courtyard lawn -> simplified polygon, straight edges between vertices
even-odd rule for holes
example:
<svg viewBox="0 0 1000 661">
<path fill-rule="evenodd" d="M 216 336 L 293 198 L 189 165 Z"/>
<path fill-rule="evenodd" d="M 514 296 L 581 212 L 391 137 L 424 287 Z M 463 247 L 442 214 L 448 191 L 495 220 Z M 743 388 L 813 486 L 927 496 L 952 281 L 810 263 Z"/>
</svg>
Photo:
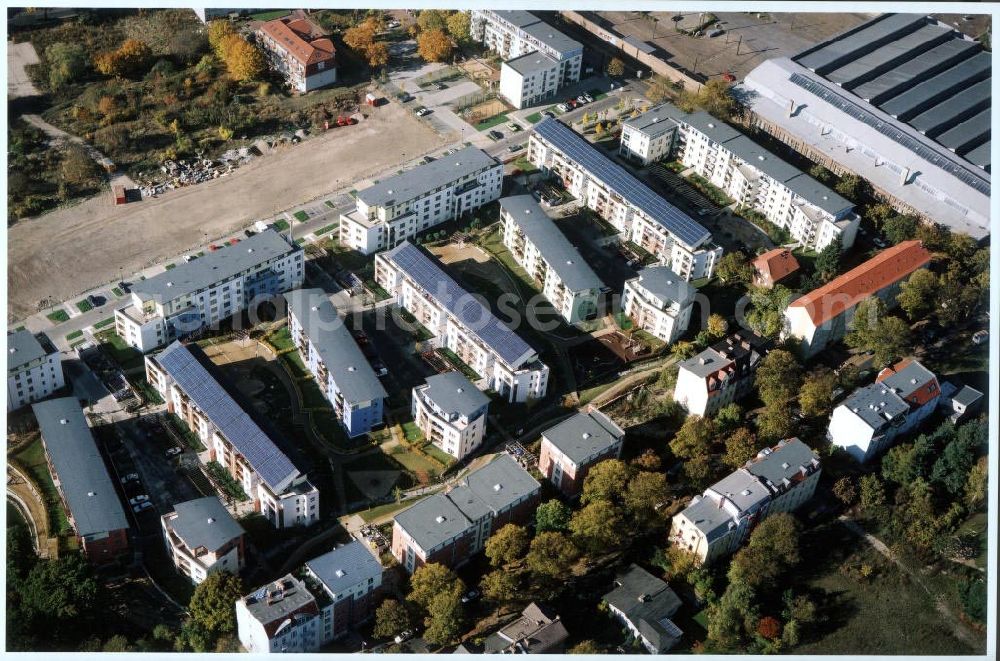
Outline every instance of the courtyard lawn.
<svg viewBox="0 0 1000 661">
<path fill-rule="evenodd" d="M 538 123 L 542 119 L 543 115 L 542 113 L 547 111 L 550 112 L 555 112 L 555 107 L 554 105 L 539 111 L 531 114 L 525 117 L 524 120 L 532 124 Z"/>
<path fill-rule="evenodd" d="M 276 349 L 280 352 L 282 352 L 295 348 L 291 337 L 289 328 L 286 324 L 276 331 L 270 334 L 267 338 L 268 342 Z"/>
<path fill-rule="evenodd" d="M 284 231 L 288 229 L 289 225 L 288 221 L 283 219 L 276 221 L 273 225 L 274 229 L 280 232 Z"/>
<path fill-rule="evenodd" d="M 483 131 L 494 127 L 507 121 L 507 115 L 509 111 L 505 111 L 505 112 L 488 119 L 482 121 L 475 125 L 476 131 Z"/>
<path fill-rule="evenodd" d="M 280 359 L 289 370 L 290 374 L 297 379 L 310 376 L 298 351 L 292 351 L 281 355 Z"/>
<path fill-rule="evenodd" d="M 49 320 L 55 323 L 62 323 L 69 320 L 69 315 L 65 310 L 60 308 L 48 314 L 47 317 Z"/>
<path fill-rule="evenodd" d="M 371 522 L 377 519 L 395 514 L 395 513 L 413 505 L 420 499 L 413 499 L 398 503 L 394 502 L 381 505 L 365 510 L 356 513 L 367 522 Z"/>
<path fill-rule="evenodd" d="M 278 10 L 271 10 L 258 12 L 248 15 L 247 18 L 254 21 L 268 21 L 283 17 L 289 14 L 291 10 L 285 9 L 280 9 Z"/>
<path fill-rule="evenodd" d="M 85 313 L 93 309 L 93 307 L 89 301 L 85 299 L 77 302 L 75 305 L 81 313 Z"/>
<path fill-rule="evenodd" d="M 124 291 L 117 287 L 113 287 L 111 291 L 112 291 L 113 295 L 117 297 L 121 297 L 124 296 Z"/>
<path fill-rule="evenodd" d="M 60 498 L 49 471 L 41 439 L 40 437 L 25 446 L 14 456 L 35 481 L 42 492 L 49 515 L 51 532 L 61 537 L 72 537 L 72 529 L 70 525 Z"/>
<path fill-rule="evenodd" d="M 104 348 L 117 363 L 127 372 L 136 368 L 141 369 L 144 364 L 143 354 L 129 345 L 112 329 L 94 335 L 95 340 L 104 345 Z"/>
<path fill-rule="evenodd" d="M 100 329 L 105 328 L 114 324 L 114 317 L 109 318 L 93 324 L 93 329 Z"/>
<path fill-rule="evenodd" d="M 521 170 L 523 173 L 528 174 L 538 171 L 538 168 L 533 164 L 525 157 L 521 155 L 514 163 L 515 167 Z"/>
<path fill-rule="evenodd" d="M 306 222 L 309 218 L 308 213 L 303 210 L 298 210 L 293 214 L 294 218 L 300 222 Z"/>
<path fill-rule="evenodd" d="M 426 483 L 441 472 L 441 467 L 427 457 L 415 452 L 402 452 L 391 456 L 397 461 L 408 471 L 414 475 L 419 483 Z"/>
<path fill-rule="evenodd" d="M 419 441 L 423 438 L 423 434 L 414 421 L 410 421 L 402 423 L 401 427 L 403 432 L 404 438 L 410 443 Z"/>
<path fill-rule="evenodd" d="M 445 452 L 432 443 L 427 443 L 422 448 L 424 452 L 447 468 L 457 461 L 453 456 Z"/>
</svg>

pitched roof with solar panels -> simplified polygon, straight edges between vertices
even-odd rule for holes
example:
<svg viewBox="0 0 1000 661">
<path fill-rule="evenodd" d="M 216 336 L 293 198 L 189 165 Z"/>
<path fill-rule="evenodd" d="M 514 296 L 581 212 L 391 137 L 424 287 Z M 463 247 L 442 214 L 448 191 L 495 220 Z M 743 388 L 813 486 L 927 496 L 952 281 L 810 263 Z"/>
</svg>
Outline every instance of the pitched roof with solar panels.
<svg viewBox="0 0 1000 661">
<path fill-rule="evenodd" d="M 193 354 L 190 349 L 178 340 L 154 357 L 158 364 L 245 459 L 272 491 L 281 492 L 300 473 L 290 460 Z"/>
<path fill-rule="evenodd" d="M 587 171 L 594 178 L 623 197 L 626 201 L 636 207 L 667 230 L 690 249 L 694 249 L 711 239 L 709 231 L 661 197 L 619 165 L 610 159 L 569 127 L 553 118 L 546 118 L 534 127 L 534 132 Z"/>
<path fill-rule="evenodd" d="M 475 297 L 464 289 L 444 271 L 439 264 L 410 242 L 407 241 L 381 255 L 389 260 L 462 324 L 467 330 L 476 335 L 482 344 L 496 353 L 503 362 L 515 369 L 538 357 L 535 350 L 503 323 Z"/>
</svg>

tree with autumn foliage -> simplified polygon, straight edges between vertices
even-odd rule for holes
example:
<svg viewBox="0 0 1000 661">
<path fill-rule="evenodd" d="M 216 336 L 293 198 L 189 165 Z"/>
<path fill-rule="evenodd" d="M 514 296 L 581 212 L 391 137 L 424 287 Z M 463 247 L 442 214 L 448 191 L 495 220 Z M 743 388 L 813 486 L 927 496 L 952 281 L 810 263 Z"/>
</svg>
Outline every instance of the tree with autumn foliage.
<svg viewBox="0 0 1000 661">
<path fill-rule="evenodd" d="M 763 616 L 758 623 L 758 633 L 763 637 L 769 640 L 776 640 L 781 637 L 782 627 L 781 622 L 777 619 L 771 616 Z"/>
<path fill-rule="evenodd" d="M 264 72 L 266 68 L 266 63 L 264 55 L 258 47 L 239 36 L 233 36 L 227 48 L 226 66 L 231 77 L 236 80 L 242 82 L 258 79 Z"/>
<path fill-rule="evenodd" d="M 134 76 L 144 72 L 148 66 L 153 53 L 146 43 L 136 39 L 126 39 L 117 50 L 99 53 L 94 59 L 95 68 L 102 74 L 119 78 Z"/>
<path fill-rule="evenodd" d="M 231 22 L 227 20 L 214 20 L 209 23 L 208 28 L 208 39 L 210 47 L 219 55 L 219 49 L 223 40 L 227 37 L 236 33 L 236 31 Z"/>
<path fill-rule="evenodd" d="M 421 32 L 417 38 L 418 52 L 421 58 L 428 62 L 439 62 L 447 60 L 451 56 L 453 49 L 453 45 L 451 40 L 443 30 L 439 29 L 429 30 L 430 31 Z"/>
</svg>

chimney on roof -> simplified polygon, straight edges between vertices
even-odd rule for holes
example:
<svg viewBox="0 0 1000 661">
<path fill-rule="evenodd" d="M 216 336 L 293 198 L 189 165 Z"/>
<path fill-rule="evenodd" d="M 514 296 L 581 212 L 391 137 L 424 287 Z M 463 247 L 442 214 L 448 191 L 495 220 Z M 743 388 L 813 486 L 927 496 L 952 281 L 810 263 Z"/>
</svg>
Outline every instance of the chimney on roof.
<svg viewBox="0 0 1000 661">
<path fill-rule="evenodd" d="M 904 166 L 900 174 L 900 178 L 899 183 L 902 187 L 909 183 L 910 173 L 910 168 Z"/>
<path fill-rule="evenodd" d="M 787 117 L 791 118 L 794 113 L 795 109 L 795 103 L 793 99 L 790 99 L 789 102 L 787 109 Z"/>
<path fill-rule="evenodd" d="M 699 357 L 699 364 L 704 365 L 708 362 L 704 356 L 701 357 Z"/>
</svg>

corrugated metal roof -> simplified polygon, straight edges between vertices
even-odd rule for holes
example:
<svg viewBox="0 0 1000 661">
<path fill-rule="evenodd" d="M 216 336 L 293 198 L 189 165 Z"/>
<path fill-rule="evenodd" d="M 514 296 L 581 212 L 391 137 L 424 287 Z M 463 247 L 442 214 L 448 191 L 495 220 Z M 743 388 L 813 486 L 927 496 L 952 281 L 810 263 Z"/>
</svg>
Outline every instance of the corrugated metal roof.
<svg viewBox="0 0 1000 661">
<path fill-rule="evenodd" d="M 962 155 L 962 156 L 972 163 L 989 171 L 991 168 L 991 139 L 987 141 Z"/>
<path fill-rule="evenodd" d="M 980 50 L 977 43 L 957 38 L 945 42 L 904 62 L 873 79 L 852 89 L 857 96 L 877 105 L 899 94 L 942 71 L 951 67 Z"/>
<path fill-rule="evenodd" d="M 989 141 L 991 129 L 991 109 L 987 108 L 937 136 L 937 141 L 946 147 L 960 154 L 964 154 L 985 142 Z"/>
<path fill-rule="evenodd" d="M 962 90 L 961 94 L 956 94 L 912 118 L 909 123 L 917 130 L 932 138 L 951 128 L 972 115 L 989 106 L 991 97 L 991 80 L 984 80 Z"/>
<path fill-rule="evenodd" d="M 947 40 L 952 39 L 953 30 L 938 25 L 928 24 L 898 40 L 890 42 L 865 55 L 829 72 L 826 78 L 849 89 L 860 83 L 873 78 L 921 53 L 929 50 Z"/>
<path fill-rule="evenodd" d="M 877 17 L 861 29 L 852 31 L 845 35 L 836 36 L 816 48 L 794 58 L 801 65 L 821 75 L 845 63 L 858 58 L 892 40 L 897 39 L 917 29 L 929 19 L 923 14 L 889 14 Z"/>
<path fill-rule="evenodd" d="M 941 100 L 949 97 L 955 92 L 966 89 L 971 83 L 989 79 L 991 72 L 991 57 L 989 53 L 981 52 L 930 78 L 878 106 L 882 111 L 904 122 Z"/>
</svg>

